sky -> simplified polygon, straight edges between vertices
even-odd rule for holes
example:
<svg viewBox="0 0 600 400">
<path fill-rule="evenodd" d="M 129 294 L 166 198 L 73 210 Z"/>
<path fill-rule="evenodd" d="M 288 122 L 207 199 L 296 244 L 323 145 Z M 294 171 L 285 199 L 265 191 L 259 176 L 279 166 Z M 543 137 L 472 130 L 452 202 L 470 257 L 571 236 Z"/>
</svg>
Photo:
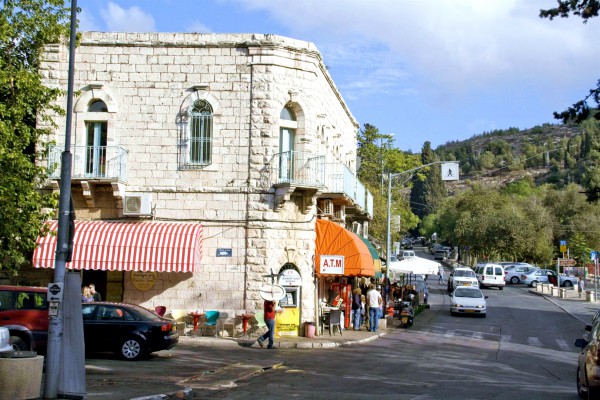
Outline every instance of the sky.
<svg viewBox="0 0 600 400">
<path fill-rule="evenodd" d="M 303 0 L 294 1 L 273 0 L 78 0 L 80 31 L 146 32 L 254 33 L 279 35 L 314 43 L 322 55 L 329 72 L 361 129 L 367 124 L 375 125 L 382 134 L 392 134 L 397 148 L 418 153 L 427 140 L 433 148 L 451 141 L 458 141 L 498 129 L 518 128 L 525 129 L 546 123 L 561 123 L 552 116 L 585 97 L 600 78 L 600 45 L 600 17 L 585 24 L 577 17 L 550 19 L 539 19 L 539 10 L 555 7 L 556 0 Z"/>
</svg>

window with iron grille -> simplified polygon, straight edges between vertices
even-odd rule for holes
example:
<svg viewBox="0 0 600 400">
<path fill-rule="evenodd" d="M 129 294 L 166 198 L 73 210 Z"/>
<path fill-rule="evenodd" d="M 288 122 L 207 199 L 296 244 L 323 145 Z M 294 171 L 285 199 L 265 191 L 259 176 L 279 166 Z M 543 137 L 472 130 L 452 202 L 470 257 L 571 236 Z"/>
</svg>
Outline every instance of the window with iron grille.
<svg viewBox="0 0 600 400">
<path fill-rule="evenodd" d="M 188 109 L 187 138 L 187 146 L 183 146 L 188 151 L 185 155 L 187 159 L 184 163 L 183 167 L 188 168 L 201 167 L 211 164 L 212 158 L 213 109 L 210 104 L 205 100 L 199 99 L 194 101 L 193 105 Z"/>
</svg>

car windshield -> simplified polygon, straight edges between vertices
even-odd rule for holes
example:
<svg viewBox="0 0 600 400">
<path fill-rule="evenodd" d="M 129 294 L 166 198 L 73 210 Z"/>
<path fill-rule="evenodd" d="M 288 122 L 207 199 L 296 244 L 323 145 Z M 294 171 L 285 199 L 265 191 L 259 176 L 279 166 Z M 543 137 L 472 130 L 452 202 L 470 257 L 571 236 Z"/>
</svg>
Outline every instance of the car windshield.
<svg viewBox="0 0 600 400">
<path fill-rule="evenodd" d="M 457 270 L 455 271 L 454 272 L 454 276 L 457 277 L 468 277 L 477 278 L 472 270 Z"/>
<path fill-rule="evenodd" d="M 456 297 L 477 298 L 482 298 L 483 296 L 481 292 L 481 291 L 473 289 L 457 288 L 454 295 Z"/>
</svg>

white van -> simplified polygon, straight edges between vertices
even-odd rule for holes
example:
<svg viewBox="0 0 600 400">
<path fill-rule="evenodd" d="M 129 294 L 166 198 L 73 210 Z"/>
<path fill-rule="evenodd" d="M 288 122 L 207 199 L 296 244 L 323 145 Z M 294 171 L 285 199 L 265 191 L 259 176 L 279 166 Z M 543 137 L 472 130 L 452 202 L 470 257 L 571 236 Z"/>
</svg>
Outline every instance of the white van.
<svg viewBox="0 0 600 400">
<path fill-rule="evenodd" d="M 504 268 L 502 265 L 494 263 L 484 263 L 480 264 L 477 264 L 474 270 L 478 280 L 480 288 L 489 287 L 498 287 L 499 290 L 503 290 L 505 283 L 505 273 Z"/>
</svg>

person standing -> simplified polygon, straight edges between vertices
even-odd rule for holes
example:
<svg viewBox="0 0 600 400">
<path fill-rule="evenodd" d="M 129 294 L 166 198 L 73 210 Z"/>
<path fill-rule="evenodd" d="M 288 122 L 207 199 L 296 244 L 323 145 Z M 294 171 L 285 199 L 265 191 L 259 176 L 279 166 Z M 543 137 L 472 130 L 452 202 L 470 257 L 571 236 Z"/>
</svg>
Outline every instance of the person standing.
<svg viewBox="0 0 600 400">
<path fill-rule="evenodd" d="M 369 307 L 369 315 L 370 323 L 369 330 L 372 332 L 377 332 L 381 306 L 383 302 L 382 296 L 376 289 L 374 284 L 370 284 L 370 289 L 367 293 L 367 300 Z"/>
<path fill-rule="evenodd" d="M 439 279 L 439 283 L 444 284 L 444 270 L 442 265 L 439 265 L 438 271 Z"/>
<path fill-rule="evenodd" d="M 276 301 L 269 301 L 265 300 L 263 305 L 264 315 L 264 319 L 267 326 L 268 330 L 267 332 L 257 339 L 257 341 L 260 347 L 264 347 L 263 342 L 268 339 L 268 344 L 267 349 L 273 349 L 274 343 L 275 314 Z"/>
<path fill-rule="evenodd" d="M 361 318 L 361 289 L 357 287 L 353 291 L 352 303 L 353 319 L 353 327 L 355 331 L 360 330 Z"/>
<path fill-rule="evenodd" d="M 585 282 L 585 280 L 580 277 L 578 279 L 578 285 L 577 283 L 578 288 L 578 292 L 579 298 L 581 298 L 583 290 L 584 290 Z"/>
<path fill-rule="evenodd" d="M 82 290 L 82 302 L 93 302 L 93 296 L 89 287 L 88 286 L 84 286 Z"/>
<path fill-rule="evenodd" d="M 96 291 L 95 286 L 95 284 L 91 283 L 89 286 L 91 293 L 93 297 L 93 301 L 95 302 L 102 301 L 102 298 L 100 293 Z"/>
</svg>

